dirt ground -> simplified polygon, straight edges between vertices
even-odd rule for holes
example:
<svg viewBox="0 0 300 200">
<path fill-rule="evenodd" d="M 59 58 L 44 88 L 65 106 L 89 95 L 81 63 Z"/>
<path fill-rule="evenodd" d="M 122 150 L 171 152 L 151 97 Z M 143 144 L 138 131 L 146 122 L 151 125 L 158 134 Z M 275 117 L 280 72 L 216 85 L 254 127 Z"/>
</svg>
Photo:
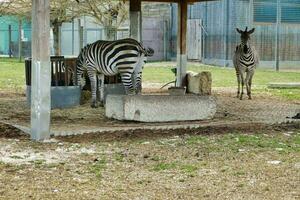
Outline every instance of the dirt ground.
<svg viewBox="0 0 300 200">
<path fill-rule="evenodd" d="M 300 100 L 291 102 L 267 95 L 258 94 L 254 95 L 254 100 L 240 100 L 234 97 L 235 95 L 235 91 L 230 89 L 223 88 L 219 88 L 214 90 L 213 94 L 217 101 L 217 114 L 213 120 L 187 122 L 165 123 L 151 123 L 153 124 L 130 122 L 122 122 L 115 120 L 105 118 L 104 108 L 91 109 L 89 103 L 70 109 L 56 109 L 51 111 L 51 130 L 58 135 L 62 132 L 67 131 L 71 133 L 76 133 L 76 131 L 81 133 L 86 132 L 94 132 L 101 129 L 105 130 L 113 127 L 122 128 L 141 127 L 145 126 L 149 127 L 178 125 L 183 124 L 194 124 L 205 125 L 234 122 L 235 123 L 239 122 L 243 123 L 258 122 L 272 124 L 293 121 L 298 121 L 288 118 L 295 116 L 300 110 Z M 0 93 L 0 121 L 21 126 L 28 127 L 30 126 L 30 110 L 26 103 L 26 98 L 24 94 L 6 94 Z M 152 93 L 162 93 L 167 91 L 161 91 L 155 88 L 145 89 L 145 94 Z"/>
<path fill-rule="evenodd" d="M 260 94 L 254 95 L 254 99 L 241 101 L 233 97 L 235 92 L 227 89 L 215 89 L 214 94 L 217 100 L 218 108 L 216 116 L 213 120 L 194 122 L 166 123 L 151 124 L 151 126 L 165 125 L 171 128 L 167 130 L 152 130 L 145 128 L 146 124 L 142 123 L 122 122 L 106 119 L 102 108 L 96 109 L 91 109 L 88 104 L 76 108 L 64 110 L 52 110 L 52 130 L 89 130 L 95 128 L 136 127 L 132 130 L 98 132 L 75 136 L 53 137 L 49 140 L 41 143 L 31 141 L 27 135 L 21 131 L 6 123 L 29 126 L 30 112 L 26 105 L 25 96 L 21 94 L 0 94 L 0 138 L 0 199 L 223 199 L 300 199 L 300 125 L 299 120 L 288 119 L 300 111 L 300 100 L 292 102 Z M 171 129 L 172 125 L 179 124 L 200 124 L 205 126 L 189 129 Z"/>
</svg>

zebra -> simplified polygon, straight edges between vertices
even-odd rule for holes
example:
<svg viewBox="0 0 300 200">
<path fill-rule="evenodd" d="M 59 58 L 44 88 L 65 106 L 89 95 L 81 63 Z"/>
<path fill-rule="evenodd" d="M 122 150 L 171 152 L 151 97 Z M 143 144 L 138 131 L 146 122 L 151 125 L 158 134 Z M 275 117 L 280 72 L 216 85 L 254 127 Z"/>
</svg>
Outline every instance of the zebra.
<svg viewBox="0 0 300 200">
<path fill-rule="evenodd" d="M 147 57 L 153 56 L 154 52 L 153 48 L 145 48 L 142 44 L 135 40 L 130 38 L 124 39 L 113 41 L 109 41 L 99 40 L 91 44 L 86 45 L 81 51 L 77 59 L 76 66 L 76 81 L 77 85 L 82 86 L 81 81 L 80 81 L 84 71 L 86 71 L 91 83 L 92 99 L 91 107 L 95 108 L 98 107 L 97 100 L 97 89 L 100 97 L 100 104 L 103 105 L 104 95 L 104 76 L 113 76 L 117 74 L 120 74 L 122 82 L 125 88 L 126 94 L 132 95 L 141 93 L 142 86 L 141 88 L 142 69 L 146 61 Z M 97 86 L 97 81 L 98 83 L 98 89 Z"/>
<path fill-rule="evenodd" d="M 249 99 L 252 99 L 251 94 L 251 90 L 252 80 L 254 73 L 255 69 L 259 62 L 259 59 L 256 51 L 254 47 L 249 44 L 250 36 L 255 30 L 255 28 L 254 28 L 249 31 L 247 31 L 248 27 L 246 27 L 245 31 L 240 30 L 237 28 L 237 32 L 241 34 L 241 44 L 237 45 L 236 48 L 233 58 L 233 62 L 235 69 L 237 78 L 238 86 L 237 94 L 237 98 L 240 98 L 241 101 L 243 97 L 243 92 L 244 84 L 246 84 L 247 94 Z M 240 84 L 241 86 L 241 93 L 240 90 Z"/>
</svg>

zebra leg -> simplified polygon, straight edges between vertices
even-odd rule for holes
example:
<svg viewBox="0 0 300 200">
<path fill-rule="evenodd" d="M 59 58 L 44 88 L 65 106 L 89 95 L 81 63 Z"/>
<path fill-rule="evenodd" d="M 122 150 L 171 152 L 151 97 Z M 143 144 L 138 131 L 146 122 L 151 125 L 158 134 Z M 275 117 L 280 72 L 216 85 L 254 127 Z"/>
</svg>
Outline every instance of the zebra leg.
<svg viewBox="0 0 300 200">
<path fill-rule="evenodd" d="M 244 99 L 243 98 L 244 90 L 244 85 L 245 81 L 243 73 L 240 73 L 241 83 L 241 87 L 240 100 Z"/>
<path fill-rule="evenodd" d="M 253 70 L 249 76 L 248 85 L 249 85 L 248 98 L 251 99 L 252 99 L 251 92 L 252 87 L 251 89 L 252 84 L 252 80 L 254 73 L 254 72 Z"/>
<path fill-rule="evenodd" d="M 132 73 L 129 72 L 125 73 L 127 72 L 122 72 L 121 75 L 122 82 L 125 88 L 126 94 L 130 95 L 134 95 L 135 93 L 132 81 Z"/>
<path fill-rule="evenodd" d="M 142 88 L 142 71 L 141 71 L 137 73 L 136 76 L 136 81 L 135 79 L 136 83 L 135 81 L 136 94 L 141 94 Z"/>
<path fill-rule="evenodd" d="M 237 81 L 238 85 L 237 92 L 237 98 L 241 97 L 240 96 L 240 90 L 241 78 L 239 74 L 238 75 L 238 71 L 236 75 L 237 77 Z"/>
<path fill-rule="evenodd" d="M 251 95 L 249 83 L 250 77 L 250 72 L 247 72 L 245 81 L 247 93 L 249 99 L 251 99 Z"/>
<path fill-rule="evenodd" d="M 104 74 L 99 74 L 97 75 L 98 83 L 98 88 L 100 100 L 100 106 L 104 106 Z"/>
<path fill-rule="evenodd" d="M 97 102 L 97 79 L 96 72 L 94 71 L 88 71 L 88 75 L 91 83 L 92 101 L 91 106 L 92 108 L 96 108 L 98 107 Z"/>
<path fill-rule="evenodd" d="M 145 64 L 146 57 L 144 55 L 140 55 L 142 56 L 140 57 L 134 71 L 134 82 L 135 90 L 136 94 L 141 94 L 142 88 L 142 73 L 143 67 Z"/>
</svg>

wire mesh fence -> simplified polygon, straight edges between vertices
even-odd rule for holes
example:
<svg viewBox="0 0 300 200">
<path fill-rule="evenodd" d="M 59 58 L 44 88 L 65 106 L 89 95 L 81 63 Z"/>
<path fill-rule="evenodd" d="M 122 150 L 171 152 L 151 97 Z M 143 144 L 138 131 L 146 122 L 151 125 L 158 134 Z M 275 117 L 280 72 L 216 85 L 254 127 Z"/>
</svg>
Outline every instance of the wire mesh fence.
<svg viewBox="0 0 300 200">
<path fill-rule="evenodd" d="M 213 64 L 221 66 L 232 66 L 232 58 L 236 45 L 240 43 L 240 35 L 236 32 L 236 28 L 242 29 L 255 27 L 255 31 L 251 39 L 252 44 L 258 52 L 260 59 L 260 67 L 265 68 L 278 69 L 300 69 L 300 0 L 224 0 L 222 1 L 213 1 L 196 3 L 189 5 L 188 18 L 188 58 L 192 60 L 197 60 L 207 64 Z M 177 15 L 177 4 L 155 4 L 145 3 L 143 10 L 143 42 L 147 45 L 152 45 L 156 53 L 154 59 L 157 61 L 176 59 Z M 82 46 L 100 39 L 105 39 L 103 27 L 93 24 L 89 18 L 82 18 L 82 24 L 83 30 L 81 39 L 79 25 L 77 20 L 71 23 L 64 23 L 60 30 L 61 38 L 61 51 L 63 55 L 78 55 L 80 48 L 80 42 Z M 19 36 L 18 21 L 8 23 L 8 19 L 4 17 L 0 17 L 0 54 L 17 56 Z M 22 26 L 22 54 L 29 57 L 31 50 L 31 32 L 29 23 Z M 128 22 L 117 33 L 116 39 L 129 37 Z M 8 24 L 12 24 L 10 30 Z"/>
<path fill-rule="evenodd" d="M 300 69 L 300 0 L 223 0 L 225 1 L 204 2 L 195 4 L 189 7 L 189 19 L 202 19 L 203 43 L 202 60 L 206 63 L 224 66 L 232 66 L 232 57 L 236 46 L 240 41 L 239 35 L 236 31 L 236 28 L 245 29 L 246 27 L 250 28 L 255 27 L 255 32 L 251 38 L 251 42 L 255 47 L 260 57 L 260 67 L 276 69 Z"/>
</svg>

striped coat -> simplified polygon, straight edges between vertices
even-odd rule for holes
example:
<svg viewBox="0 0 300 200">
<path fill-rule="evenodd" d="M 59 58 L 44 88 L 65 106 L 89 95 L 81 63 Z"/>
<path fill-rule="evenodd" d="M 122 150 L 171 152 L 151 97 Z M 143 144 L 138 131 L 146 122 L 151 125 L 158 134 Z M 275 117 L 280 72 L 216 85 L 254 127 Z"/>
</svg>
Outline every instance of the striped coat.
<svg viewBox="0 0 300 200">
<path fill-rule="evenodd" d="M 121 75 L 122 82 L 125 88 L 127 94 L 137 94 L 141 92 L 141 87 L 142 69 L 145 63 L 148 56 L 152 56 L 154 52 L 152 48 L 144 48 L 138 41 L 129 38 L 125 39 L 113 41 L 104 41 L 100 40 L 88 45 L 83 48 L 78 57 L 76 67 L 76 76 L 77 80 L 80 80 L 82 76 L 84 71 L 86 71 L 90 80 L 91 84 L 92 94 L 92 107 L 97 107 L 97 89 L 99 90 L 100 98 L 100 102 L 104 103 L 103 102 L 104 94 L 103 96 L 104 80 L 104 76 L 113 76 L 117 74 Z M 80 81 L 75 81 L 80 85 Z"/>
<path fill-rule="evenodd" d="M 250 36 L 254 31 L 256 29 L 253 29 L 249 31 L 247 31 L 247 27 L 245 31 L 238 30 L 237 28 L 238 31 L 241 35 L 241 44 L 239 44 L 236 48 L 233 58 L 233 62 L 235 69 L 237 78 L 238 86 L 237 97 L 241 99 L 242 101 L 243 95 L 243 88 L 246 84 L 247 94 L 250 100 L 252 98 L 251 93 L 252 79 L 256 68 L 259 62 L 259 58 L 257 53 L 254 47 L 249 44 Z"/>
</svg>

